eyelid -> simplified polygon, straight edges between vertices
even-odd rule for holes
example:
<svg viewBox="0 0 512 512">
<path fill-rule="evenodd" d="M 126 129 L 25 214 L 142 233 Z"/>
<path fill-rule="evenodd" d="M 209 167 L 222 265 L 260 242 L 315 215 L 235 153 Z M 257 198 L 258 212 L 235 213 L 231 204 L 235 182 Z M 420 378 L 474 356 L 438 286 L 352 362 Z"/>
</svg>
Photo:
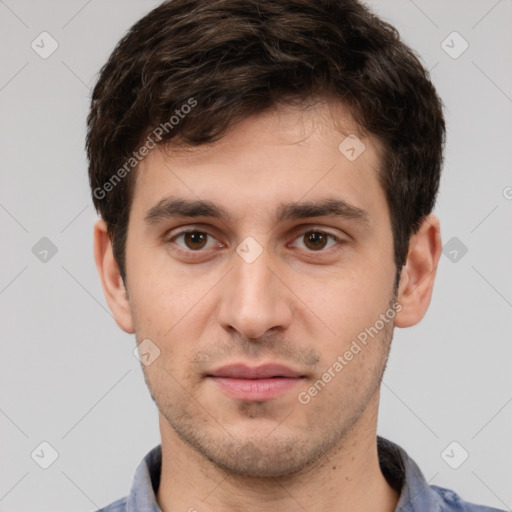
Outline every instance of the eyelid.
<svg viewBox="0 0 512 512">
<path fill-rule="evenodd" d="M 164 241 L 170 241 L 180 235 L 192 232 L 198 232 L 205 233 L 212 237 L 216 238 L 215 234 L 219 229 L 212 225 L 194 224 L 188 224 L 186 225 L 178 226 L 168 230 L 161 236 Z"/>
<path fill-rule="evenodd" d="M 336 238 L 340 239 L 342 235 L 334 233 L 332 229 L 327 227 L 316 224 L 302 224 L 296 227 L 292 231 L 292 235 L 301 234 L 307 233 L 312 231 L 330 235 Z"/>
</svg>

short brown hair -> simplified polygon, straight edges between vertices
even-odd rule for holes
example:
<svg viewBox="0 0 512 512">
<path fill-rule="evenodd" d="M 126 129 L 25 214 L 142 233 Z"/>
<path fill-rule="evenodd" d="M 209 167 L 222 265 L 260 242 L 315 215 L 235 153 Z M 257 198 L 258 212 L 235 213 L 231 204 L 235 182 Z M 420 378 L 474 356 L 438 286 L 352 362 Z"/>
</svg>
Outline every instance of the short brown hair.
<svg viewBox="0 0 512 512">
<path fill-rule="evenodd" d="M 169 0 L 158 6 L 134 25 L 121 40 L 102 69 L 92 97 L 86 144 L 90 182 L 95 207 L 107 224 L 116 260 L 125 279 L 125 246 L 134 181 L 133 171 L 140 156 L 137 151 L 149 143 L 165 144 L 174 139 L 194 146 L 218 140 L 235 122 L 291 98 L 299 105 L 318 97 L 336 97 L 348 108 L 362 132 L 374 135 L 383 143 L 384 151 L 379 177 L 389 206 L 394 240 L 395 263 L 399 272 L 406 260 L 410 237 L 434 207 L 442 166 L 445 129 L 441 103 L 426 71 L 412 50 L 402 43 L 395 28 L 380 19 L 356 0 Z M 151 135 L 158 126 L 166 128 L 156 137 Z M 170 121 L 173 114 L 180 122 Z M 195 106 L 186 111 L 184 105 Z"/>
</svg>

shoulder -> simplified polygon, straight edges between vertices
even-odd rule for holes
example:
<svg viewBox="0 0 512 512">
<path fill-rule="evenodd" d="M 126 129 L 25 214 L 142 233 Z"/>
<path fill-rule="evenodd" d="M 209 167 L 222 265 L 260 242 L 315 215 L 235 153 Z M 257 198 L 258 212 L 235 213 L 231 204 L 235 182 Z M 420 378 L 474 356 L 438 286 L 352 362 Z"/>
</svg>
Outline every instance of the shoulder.
<svg viewBox="0 0 512 512">
<path fill-rule="evenodd" d="M 113 502 L 107 506 L 100 509 L 95 512 L 125 512 L 127 509 L 127 497 L 124 497 Z"/>
<path fill-rule="evenodd" d="M 437 494 L 441 502 L 441 506 L 440 510 L 448 512 L 503 512 L 503 510 L 464 501 L 457 493 L 449 489 L 444 488 L 431 484 L 430 489 Z"/>
</svg>

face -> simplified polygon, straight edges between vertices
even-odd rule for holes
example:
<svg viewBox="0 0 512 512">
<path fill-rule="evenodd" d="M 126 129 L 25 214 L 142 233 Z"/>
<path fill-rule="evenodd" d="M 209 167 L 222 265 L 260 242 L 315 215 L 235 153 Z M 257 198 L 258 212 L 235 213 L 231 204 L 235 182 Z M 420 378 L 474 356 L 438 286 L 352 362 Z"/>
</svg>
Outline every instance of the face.
<svg viewBox="0 0 512 512">
<path fill-rule="evenodd" d="M 375 403 L 392 336 L 395 272 L 392 232 L 387 204 L 377 176 L 380 160 L 379 145 L 373 138 L 359 137 L 366 149 L 354 160 L 353 143 L 338 149 L 348 134 L 359 133 L 350 116 L 338 106 L 322 104 L 305 112 L 285 106 L 252 116 L 231 129 L 221 141 L 194 149 L 153 150 L 139 166 L 128 228 L 126 251 L 127 293 L 138 343 L 149 338 L 161 353 L 152 363 L 143 367 L 145 379 L 168 432 L 218 466 L 238 474 L 274 477 L 299 471 L 341 444 L 354 429 L 364 428 L 363 420 Z"/>
</svg>

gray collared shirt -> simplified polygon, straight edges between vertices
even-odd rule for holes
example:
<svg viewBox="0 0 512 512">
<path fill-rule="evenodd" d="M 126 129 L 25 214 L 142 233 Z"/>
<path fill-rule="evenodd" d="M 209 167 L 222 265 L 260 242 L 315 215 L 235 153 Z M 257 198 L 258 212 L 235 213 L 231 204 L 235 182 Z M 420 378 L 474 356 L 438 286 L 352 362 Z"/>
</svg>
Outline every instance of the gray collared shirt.
<svg viewBox="0 0 512 512">
<path fill-rule="evenodd" d="M 399 501 L 395 512 L 505 512 L 502 510 L 466 502 L 453 491 L 434 485 L 429 485 L 417 465 L 401 447 L 381 437 L 377 437 L 379 460 L 382 472 L 390 485 L 400 493 Z M 160 444 L 147 454 L 136 470 L 129 495 L 116 501 L 96 512 L 161 512 L 156 499 L 156 495 L 160 480 L 162 456 Z"/>
</svg>

